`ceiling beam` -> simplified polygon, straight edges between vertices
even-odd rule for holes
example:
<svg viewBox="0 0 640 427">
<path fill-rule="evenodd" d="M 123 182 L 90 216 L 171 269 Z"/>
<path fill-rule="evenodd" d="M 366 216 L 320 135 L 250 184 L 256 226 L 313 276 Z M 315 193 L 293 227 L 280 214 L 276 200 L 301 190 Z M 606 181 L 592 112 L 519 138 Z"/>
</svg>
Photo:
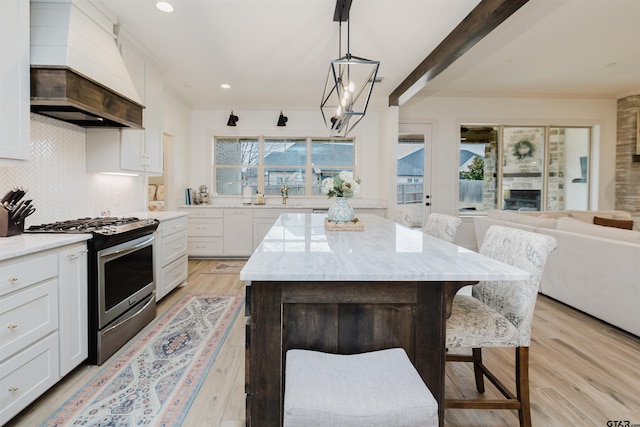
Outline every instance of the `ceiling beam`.
<svg viewBox="0 0 640 427">
<path fill-rule="evenodd" d="M 529 0 L 482 0 L 465 18 L 409 75 L 389 96 L 389 106 L 397 106 L 401 105 L 422 89 L 432 80 L 472 47 L 524 5 Z"/>
</svg>

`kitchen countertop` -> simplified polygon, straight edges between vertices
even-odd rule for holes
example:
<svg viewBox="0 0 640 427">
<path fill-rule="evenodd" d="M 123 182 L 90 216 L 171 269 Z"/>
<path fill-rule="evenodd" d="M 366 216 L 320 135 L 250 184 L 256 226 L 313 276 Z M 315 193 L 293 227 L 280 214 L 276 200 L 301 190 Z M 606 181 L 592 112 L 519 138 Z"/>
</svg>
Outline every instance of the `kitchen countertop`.
<svg viewBox="0 0 640 427">
<path fill-rule="evenodd" d="M 91 239 L 91 234 L 69 234 L 25 233 L 19 235 L 8 237 L 4 237 L 0 238 L 0 261 L 9 259 L 71 244 L 84 241 Z"/>
<path fill-rule="evenodd" d="M 467 281 L 490 280 L 527 280 L 530 273 L 428 235 L 419 230 L 406 228 L 391 221 L 372 214 L 365 214 L 358 216 L 364 225 L 364 231 L 327 231 L 324 227 L 325 214 L 286 214 L 279 217 L 245 265 L 240 274 L 240 280 L 275 281 Z"/>
<path fill-rule="evenodd" d="M 129 217 L 136 217 L 140 219 L 156 219 L 160 221 L 165 221 L 176 218 L 186 216 L 188 212 L 174 211 L 144 211 L 138 212 L 128 213 L 122 216 Z"/>
</svg>

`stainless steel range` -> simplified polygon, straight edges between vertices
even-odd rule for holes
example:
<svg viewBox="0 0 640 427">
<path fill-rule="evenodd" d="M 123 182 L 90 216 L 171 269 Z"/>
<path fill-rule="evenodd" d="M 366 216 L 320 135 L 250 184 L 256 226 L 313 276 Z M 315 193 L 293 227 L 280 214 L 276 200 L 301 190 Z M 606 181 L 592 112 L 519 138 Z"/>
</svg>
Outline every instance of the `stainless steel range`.
<svg viewBox="0 0 640 427">
<path fill-rule="evenodd" d="M 99 218 L 86 218 L 32 226 L 25 233 L 92 233 L 92 238 L 88 243 L 89 347 L 89 363 L 101 365 L 106 360 L 155 317 L 156 311 L 154 264 L 154 233 L 160 223 L 156 220 L 143 220 L 133 217 L 122 218 L 116 217 L 101 217 Z"/>
</svg>

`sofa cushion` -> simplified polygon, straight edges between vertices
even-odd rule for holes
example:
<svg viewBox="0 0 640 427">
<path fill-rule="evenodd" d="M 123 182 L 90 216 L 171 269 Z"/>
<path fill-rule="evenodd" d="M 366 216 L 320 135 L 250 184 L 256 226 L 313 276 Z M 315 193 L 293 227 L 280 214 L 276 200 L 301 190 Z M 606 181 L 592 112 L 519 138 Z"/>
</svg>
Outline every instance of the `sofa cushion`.
<svg viewBox="0 0 640 427">
<path fill-rule="evenodd" d="M 597 225 L 611 227 L 629 230 L 633 230 L 634 221 L 630 219 L 629 220 L 623 219 L 617 219 L 603 218 L 598 216 L 594 216 L 593 224 Z"/>
<path fill-rule="evenodd" d="M 557 218 L 544 218 L 508 211 L 491 210 L 487 212 L 487 216 L 497 220 L 506 221 L 529 226 L 543 228 L 548 228 L 552 229 L 556 228 L 557 222 Z"/>
<path fill-rule="evenodd" d="M 599 237 L 640 244 L 640 233 L 630 230 L 626 230 L 609 227 L 604 227 L 597 225 L 584 223 L 584 222 L 571 218 L 558 218 L 557 229 L 565 231 L 579 233 Z"/>
<path fill-rule="evenodd" d="M 589 224 L 594 224 L 594 217 L 597 216 L 602 218 L 619 219 L 631 219 L 631 215 L 629 212 L 621 211 L 588 211 L 568 210 L 567 212 L 569 217 L 576 219 Z"/>
</svg>

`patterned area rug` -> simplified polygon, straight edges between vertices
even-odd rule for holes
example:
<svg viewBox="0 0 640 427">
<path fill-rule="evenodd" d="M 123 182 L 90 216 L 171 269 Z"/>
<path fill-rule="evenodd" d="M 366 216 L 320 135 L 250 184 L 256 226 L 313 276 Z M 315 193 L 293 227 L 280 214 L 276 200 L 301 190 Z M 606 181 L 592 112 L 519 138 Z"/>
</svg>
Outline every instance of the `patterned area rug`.
<svg viewBox="0 0 640 427">
<path fill-rule="evenodd" d="M 202 273 L 205 274 L 231 274 L 240 272 L 244 266 L 244 262 L 220 262 L 210 269 Z"/>
<path fill-rule="evenodd" d="M 179 426 L 184 419 L 199 389 L 214 361 L 238 313 L 244 297 L 239 295 L 191 294 L 186 296 L 152 322 L 133 340 L 111 358 L 89 382 L 44 422 L 42 426 L 69 426 L 74 425 L 124 427 L 145 425 L 150 426 Z"/>
</svg>

